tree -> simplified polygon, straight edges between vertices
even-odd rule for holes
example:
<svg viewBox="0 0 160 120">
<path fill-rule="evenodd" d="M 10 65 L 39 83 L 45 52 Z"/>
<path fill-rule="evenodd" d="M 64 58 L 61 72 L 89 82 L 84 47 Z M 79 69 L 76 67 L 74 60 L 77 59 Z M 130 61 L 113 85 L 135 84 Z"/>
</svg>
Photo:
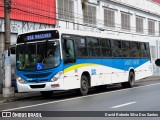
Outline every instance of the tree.
<svg viewBox="0 0 160 120">
<path fill-rule="evenodd" d="M 85 9 L 86 8 L 86 4 L 87 0 L 81 0 L 82 5 L 82 9 Z"/>
</svg>

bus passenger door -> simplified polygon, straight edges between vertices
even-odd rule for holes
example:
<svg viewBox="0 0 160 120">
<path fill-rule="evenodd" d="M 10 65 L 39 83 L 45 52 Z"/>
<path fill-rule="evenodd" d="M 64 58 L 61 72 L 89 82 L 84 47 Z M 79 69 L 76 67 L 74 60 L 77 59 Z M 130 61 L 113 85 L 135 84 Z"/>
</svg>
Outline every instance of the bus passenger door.
<svg viewBox="0 0 160 120">
<path fill-rule="evenodd" d="M 76 79 L 79 79 L 76 77 L 78 77 L 77 73 L 78 75 L 75 65 L 76 65 L 76 61 L 75 50 L 74 41 L 73 37 L 66 35 L 64 35 L 63 38 L 63 51 L 64 67 L 64 88 L 66 89 L 70 89 L 79 88 L 79 83 L 77 82 L 80 82 Z"/>
</svg>

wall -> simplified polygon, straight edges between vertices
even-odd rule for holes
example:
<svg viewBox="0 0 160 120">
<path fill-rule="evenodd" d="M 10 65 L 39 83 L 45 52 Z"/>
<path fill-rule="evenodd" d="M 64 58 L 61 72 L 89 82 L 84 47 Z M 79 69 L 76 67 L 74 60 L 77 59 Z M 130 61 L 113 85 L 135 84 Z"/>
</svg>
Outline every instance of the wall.
<svg viewBox="0 0 160 120">
<path fill-rule="evenodd" d="M 38 23 L 23 21 L 11 20 L 10 26 L 11 28 L 11 32 L 14 33 L 18 33 L 18 34 L 33 30 L 43 29 L 54 28 L 54 25 L 39 23 Z M 0 19 L 0 32 L 4 32 L 4 19 Z"/>
<path fill-rule="evenodd" d="M 101 33 L 104 29 L 106 36 L 111 36 L 115 38 L 119 36 L 123 39 L 141 40 L 143 39 L 150 42 L 151 49 L 152 55 L 152 62 L 154 63 L 155 60 L 160 57 L 158 53 L 160 53 L 159 44 L 157 44 L 157 41 L 160 41 L 159 33 L 159 29 L 160 15 L 160 4 L 154 2 L 150 0 L 98 0 L 89 0 L 88 2 L 91 4 L 96 6 L 97 10 L 97 24 L 92 27 L 90 27 L 94 25 L 88 26 L 84 26 L 80 24 L 83 24 L 83 15 L 81 3 L 81 0 L 74 0 L 74 12 L 75 16 L 74 23 L 65 22 L 63 21 L 56 21 L 58 22 L 56 27 L 71 29 L 76 29 L 80 30 L 96 32 Z M 115 10 L 115 19 L 116 27 L 113 29 L 104 27 L 103 25 L 104 15 L 104 7 L 109 8 Z M 121 11 L 131 14 L 131 27 L 132 27 L 131 31 L 125 31 L 121 29 Z M 144 17 L 144 30 L 145 30 L 143 34 L 137 33 L 136 34 L 135 24 L 135 20 L 136 16 L 140 16 Z M 148 35 L 148 19 L 151 19 L 155 20 L 155 29 L 156 33 L 154 36 Z M 158 72 L 158 68 L 154 65 L 154 73 Z M 77 25 L 77 23 L 79 24 L 81 25 Z"/>
<path fill-rule="evenodd" d="M 131 6 L 131 7 L 139 9 L 147 12 L 151 12 L 157 14 L 159 14 L 160 16 L 160 5 L 158 4 L 158 0 L 157 1 L 157 5 L 155 2 L 152 2 L 157 0 L 110 0 L 111 1 L 115 2 L 129 6 Z"/>
<path fill-rule="evenodd" d="M 35 22 L 49 24 L 56 24 L 56 15 L 55 0 L 24 0 L 12 0 L 11 9 L 11 19 L 15 20 L 19 20 L 31 22 Z M 3 18 L 4 16 L 3 4 L 3 0 L 1 0 L 0 3 L 0 18 Z"/>
</svg>

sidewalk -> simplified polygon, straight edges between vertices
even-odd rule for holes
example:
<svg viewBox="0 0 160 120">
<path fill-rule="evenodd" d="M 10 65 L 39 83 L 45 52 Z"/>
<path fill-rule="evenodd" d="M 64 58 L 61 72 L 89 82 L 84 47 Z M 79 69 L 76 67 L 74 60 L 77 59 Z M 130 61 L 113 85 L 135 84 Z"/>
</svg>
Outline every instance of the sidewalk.
<svg viewBox="0 0 160 120">
<path fill-rule="evenodd" d="M 0 104 L 3 103 L 11 102 L 16 101 L 28 99 L 32 98 L 38 96 L 36 97 L 40 96 L 40 92 L 30 92 L 26 93 L 15 93 L 15 96 L 13 97 L 8 98 L 4 98 L 2 94 L 0 94 Z"/>
<path fill-rule="evenodd" d="M 29 99 L 35 97 L 39 97 L 40 96 L 40 92 L 31 92 L 27 93 L 15 93 L 15 96 L 11 98 L 3 98 L 3 96 L 4 95 L 0 94 L 0 104 L 10 102 L 16 101 Z M 155 80 L 160 80 L 160 76 L 152 76 L 138 81 L 136 82 L 141 82 Z"/>
<path fill-rule="evenodd" d="M 158 76 L 152 76 L 139 80 L 138 81 L 138 82 L 147 81 L 156 80 L 160 80 L 160 76 L 156 75 Z"/>
</svg>

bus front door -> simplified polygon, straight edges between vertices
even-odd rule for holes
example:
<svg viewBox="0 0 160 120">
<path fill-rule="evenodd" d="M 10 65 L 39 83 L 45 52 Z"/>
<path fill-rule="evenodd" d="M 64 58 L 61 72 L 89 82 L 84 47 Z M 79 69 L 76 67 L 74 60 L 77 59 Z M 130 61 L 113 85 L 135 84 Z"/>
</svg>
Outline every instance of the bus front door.
<svg viewBox="0 0 160 120">
<path fill-rule="evenodd" d="M 73 39 L 69 37 L 70 38 L 65 38 L 63 41 L 63 49 L 64 65 L 64 85 L 66 89 L 72 89 L 79 88 L 80 86 L 80 80 L 78 79 L 78 75 L 76 67 L 74 67 L 76 64 L 75 49 L 74 45 L 74 41 Z"/>
</svg>

